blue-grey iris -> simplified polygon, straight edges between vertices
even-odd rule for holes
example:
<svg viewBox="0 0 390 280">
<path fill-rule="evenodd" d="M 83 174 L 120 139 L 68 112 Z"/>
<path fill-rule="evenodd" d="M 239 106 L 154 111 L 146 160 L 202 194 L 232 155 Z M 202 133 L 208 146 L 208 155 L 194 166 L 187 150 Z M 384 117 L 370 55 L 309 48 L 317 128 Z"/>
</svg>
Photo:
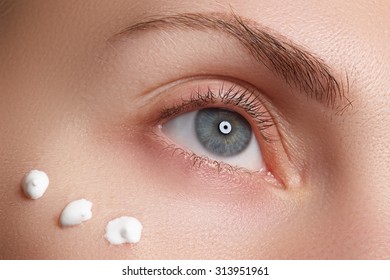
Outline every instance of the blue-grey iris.
<svg viewBox="0 0 390 280">
<path fill-rule="evenodd" d="M 247 120 L 239 114 L 230 110 L 214 108 L 208 108 L 199 110 L 195 118 L 195 131 L 198 139 L 205 148 L 212 153 L 219 156 L 227 157 L 236 155 L 242 152 L 249 145 L 252 135 L 251 127 Z"/>
</svg>

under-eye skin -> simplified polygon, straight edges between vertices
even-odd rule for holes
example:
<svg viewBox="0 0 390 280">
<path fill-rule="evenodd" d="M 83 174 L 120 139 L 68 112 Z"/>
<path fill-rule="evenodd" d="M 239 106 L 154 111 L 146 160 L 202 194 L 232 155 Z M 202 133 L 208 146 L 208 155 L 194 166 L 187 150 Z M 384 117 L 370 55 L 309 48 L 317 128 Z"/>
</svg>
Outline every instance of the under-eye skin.
<svg viewBox="0 0 390 280">
<path fill-rule="evenodd" d="M 187 153 L 192 153 L 197 156 L 187 157 L 202 161 L 217 162 L 236 170 L 246 170 L 250 172 L 261 172 L 270 175 L 262 152 L 261 143 L 270 141 L 268 131 L 273 125 L 273 121 L 252 89 L 233 84 L 228 86 L 221 82 L 219 86 L 199 87 L 192 91 L 189 97 L 181 97 L 179 104 L 164 107 L 161 113 L 161 119 L 165 119 L 159 127 L 162 135 L 166 137 L 168 142 Z"/>
</svg>

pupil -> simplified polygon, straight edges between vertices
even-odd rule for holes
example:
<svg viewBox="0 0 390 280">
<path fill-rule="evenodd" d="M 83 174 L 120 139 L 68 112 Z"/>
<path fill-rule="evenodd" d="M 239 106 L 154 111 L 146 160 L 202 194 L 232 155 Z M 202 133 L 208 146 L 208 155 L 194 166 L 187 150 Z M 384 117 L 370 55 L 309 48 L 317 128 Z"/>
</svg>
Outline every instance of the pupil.
<svg viewBox="0 0 390 280">
<path fill-rule="evenodd" d="M 219 123 L 219 130 L 221 133 L 226 135 L 230 133 L 232 129 L 231 124 L 227 121 L 223 121 Z"/>
</svg>

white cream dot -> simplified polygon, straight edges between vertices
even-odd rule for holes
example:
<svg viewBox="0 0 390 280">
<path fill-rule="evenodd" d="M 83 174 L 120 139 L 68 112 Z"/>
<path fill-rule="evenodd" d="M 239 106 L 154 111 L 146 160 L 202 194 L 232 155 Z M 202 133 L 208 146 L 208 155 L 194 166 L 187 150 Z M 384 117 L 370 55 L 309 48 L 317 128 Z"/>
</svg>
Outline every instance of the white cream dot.
<svg viewBox="0 0 390 280">
<path fill-rule="evenodd" d="M 60 221 L 61 225 L 64 227 L 68 226 L 72 226 L 80 224 L 83 222 L 92 218 L 92 212 L 91 210 L 93 203 L 85 199 L 79 199 L 81 200 L 76 200 L 69 203 L 64 209 L 61 214 Z"/>
<path fill-rule="evenodd" d="M 42 171 L 36 170 L 31 170 L 31 171 L 27 173 L 24 177 L 22 181 L 22 188 L 24 192 L 25 195 L 29 198 L 33 199 L 37 199 L 43 196 L 43 195 L 47 189 L 49 184 L 49 179 L 46 173 Z"/>
<path fill-rule="evenodd" d="M 105 237 L 111 244 L 117 245 L 125 243 L 135 243 L 139 242 L 141 238 L 142 226 L 139 220 L 133 217 L 123 216 L 110 221 L 107 225 Z"/>
</svg>

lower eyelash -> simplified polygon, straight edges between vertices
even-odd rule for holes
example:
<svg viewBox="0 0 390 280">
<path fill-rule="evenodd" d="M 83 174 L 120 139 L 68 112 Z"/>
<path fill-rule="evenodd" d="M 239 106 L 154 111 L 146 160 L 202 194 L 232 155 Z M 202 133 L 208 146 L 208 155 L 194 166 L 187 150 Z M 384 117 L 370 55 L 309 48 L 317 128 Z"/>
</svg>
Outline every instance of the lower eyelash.
<svg viewBox="0 0 390 280">
<path fill-rule="evenodd" d="M 173 156 L 181 156 L 186 159 L 188 159 L 192 162 L 192 166 L 198 168 L 205 166 L 216 170 L 218 174 L 225 172 L 231 175 L 243 174 L 250 175 L 261 173 L 263 171 L 251 171 L 244 168 L 240 167 L 233 166 L 227 163 L 216 160 L 211 159 L 205 156 L 199 155 L 189 150 L 186 150 L 174 144 L 169 143 L 164 139 L 160 136 L 156 134 L 156 136 L 159 140 L 165 147 L 163 148 L 162 153 L 169 152 Z"/>
<path fill-rule="evenodd" d="M 271 172 L 267 171 L 252 171 L 242 167 L 233 166 L 227 163 L 216 160 L 211 159 L 205 156 L 201 156 L 189 150 L 186 150 L 175 145 L 170 143 L 160 135 L 154 132 L 156 138 L 164 147 L 161 151 L 160 156 L 168 152 L 172 157 L 179 156 L 186 160 L 192 161 L 192 165 L 197 171 L 201 168 L 207 168 L 213 172 L 215 172 L 218 177 L 223 177 L 227 176 L 229 181 L 230 182 L 235 181 L 238 185 L 243 186 L 250 185 L 255 181 L 257 185 L 260 179 L 280 189 L 284 189 L 283 185 L 275 178 Z M 248 182 L 253 182 L 249 184 Z"/>
<path fill-rule="evenodd" d="M 265 141 L 271 142 L 272 136 L 265 131 L 275 124 L 258 98 L 254 90 L 233 85 L 225 89 L 223 85 L 222 85 L 217 93 L 208 88 L 207 92 L 203 93 L 198 89 L 192 93 L 189 99 L 182 99 L 181 104 L 168 108 L 163 109 L 161 115 L 161 119 L 167 119 L 180 114 L 197 109 L 201 109 L 205 107 L 209 107 L 214 104 L 222 104 L 227 106 L 232 105 L 236 106 L 244 111 L 252 118 Z"/>
</svg>

